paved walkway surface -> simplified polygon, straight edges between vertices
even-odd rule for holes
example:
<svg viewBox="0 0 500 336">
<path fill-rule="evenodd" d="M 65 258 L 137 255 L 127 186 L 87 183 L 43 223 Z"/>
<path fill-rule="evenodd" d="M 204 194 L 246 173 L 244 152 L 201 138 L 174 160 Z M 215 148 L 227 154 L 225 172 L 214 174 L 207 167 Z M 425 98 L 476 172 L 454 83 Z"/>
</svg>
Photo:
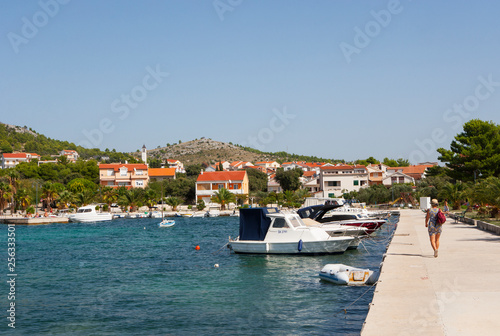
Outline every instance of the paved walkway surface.
<svg viewBox="0 0 500 336">
<path fill-rule="evenodd" d="M 500 236 L 479 230 L 474 226 L 462 223 L 454 224 L 454 220 L 449 218 L 443 227 L 438 258 L 434 258 L 427 231 L 424 225 L 425 214 L 420 210 L 402 210 L 400 220 L 396 232 L 387 252 L 371 306 L 362 331 L 362 336 L 382 335 L 500 335 Z"/>
</svg>

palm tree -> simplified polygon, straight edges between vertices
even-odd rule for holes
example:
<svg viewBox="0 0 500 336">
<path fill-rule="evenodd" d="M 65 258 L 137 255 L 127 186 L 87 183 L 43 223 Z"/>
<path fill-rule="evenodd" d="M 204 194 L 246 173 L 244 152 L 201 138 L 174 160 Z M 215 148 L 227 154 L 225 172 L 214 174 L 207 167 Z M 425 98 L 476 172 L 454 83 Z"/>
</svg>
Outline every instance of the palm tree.
<svg viewBox="0 0 500 336">
<path fill-rule="evenodd" d="M 32 199 L 27 189 L 23 188 L 22 188 L 18 190 L 15 196 L 16 202 L 21 206 L 22 210 L 24 210 L 32 203 Z"/>
<path fill-rule="evenodd" d="M 304 188 L 303 188 L 296 190 L 295 194 L 297 198 L 300 203 L 304 203 L 306 197 L 311 197 L 311 194 L 309 190 Z"/>
<path fill-rule="evenodd" d="M 182 204 L 183 200 L 181 198 L 174 196 L 170 197 L 168 197 L 165 202 L 166 203 L 171 206 L 173 211 L 176 211 L 178 206 L 181 204 Z"/>
<path fill-rule="evenodd" d="M 118 190 L 113 188 L 106 186 L 102 188 L 102 201 L 108 205 L 108 208 L 110 208 L 112 204 L 117 202 L 118 198 Z"/>
<path fill-rule="evenodd" d="M 95 195 L 95 194 L 93 191 L 89 190 L 85 190 L 81 192 L 80 192 L 75 195 L 75 200 L 77 205 L 80 206 L 84 206 L 90 204 L 94 201 Z"/>
<path fill-rule="evenodd" d="M 53 183 L 49 182 L 47 182 L 43 185 L 42 190 L 42 197 L 44 197 L 47 203 L 47 205 L 49 209 L 49 212 L 51 209 L 51 205 L 56 198 L 57 200 L 58 194 L 58 190 L 57 186 Z"/>
<path fill-rule="evenodd" d="M 463 201 L 466 196 L 467 188 L 465 184 L 460 181 L 454 184 L 447 182 L 439 192 L 439 196 L 444 199 L 448 199 L 452 205 L 452 210 L 458 210 L 460 207 L 461 201 Z"/>
<path fill-rule="evenodd" d="M 17 192 L 17 180 L 20 176 L 18 172 L 13 168 L 8 168 L 5 174 L 8 178 L 9 183 L 11 187 L 11 214 L 13 214 L 15 210 L 15 205 L 16 205 L 15 201 L 15 197 Z"/>
<path fill-rule="evenodd" d="M 482 205 L 488 205 L 492 206 L 490 216 L 495 217 L 499 211 L 500 205 L 500 178 L 495 177 L 491 176 L 482 181 L 475 185 L 472 189 L 471 196 L 474 202 L 478 203 Z"/>
<path fill-rule="evenodd" d="M 296 195 L 294 191 L 290 190 L 286 190 L 283 192 L 283 196 L 286 201 L 287 205 L 289 206 L 293 206 L 293 203 L 295 203 L 296 197 Z"/>
<path fill-rule="evenodd" d="M 4 208 L 8 205 L 12 198 L 12 193 L 10 184 L 9 184 L 4 181 L 0 181 L 0 210 L 4 211 Z"/>
<path fill-rule="evenodd" d="M 225 210 L 225 206 L 227 203 L 234 202 L 235 200 L 235 194 L 232 193 L 228 190 L 224 188 L 221 188 L 212 196 L 211 201 L 217 203 L 221 204 L 221 210 Z"/>
<path fill-rule="evenodd" d="M 59 209 L 66 209 L 68 204 L 70 204 L 74 203 L 75 199 L 74 194 L 67 190 L 63 190 L 59 195 L 57 199 L 57 205 Z"/>
<path fill-rule="evenodd" d="M 137 206 L 139 205 L 142 200 L 142 193 L 143 189 L 135 188 L 133 188 L 128 190 L 119 198 L 119 202 L 123 205 L 127 207 L 127 208 L 130 207 L 132 212 L 136 211 Z"/>
<path fill-rule="evenodd" d="M 151 189 L 147 189 L 144 194 L 144 200 L 149 209 L 149 211 L 157 204 L 158 194 L 155 190 Z"/>
</svg>

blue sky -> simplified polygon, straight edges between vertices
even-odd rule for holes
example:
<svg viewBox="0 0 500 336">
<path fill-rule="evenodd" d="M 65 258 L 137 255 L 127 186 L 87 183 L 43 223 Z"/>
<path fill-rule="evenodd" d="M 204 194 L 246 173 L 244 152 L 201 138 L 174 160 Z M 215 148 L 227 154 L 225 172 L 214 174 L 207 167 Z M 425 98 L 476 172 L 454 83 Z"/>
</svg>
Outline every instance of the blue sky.
<svg viewBox="0 0 500 336">
<path fill-rule="evenodd" d="M 118 1 L 42 0 L 38 1 L 2 1 L 0 5 L 0 106 L 2 122 L 30 127 L 50 137 L 93 147 L 135 151 L 145 145 L 149 148 L 203 137 L 250 146 L 266 151 L 279 151 L 345 160 L 363 159 L 370 156 L 409 159 L 413 163 L 436 160 L 438 147 L 447 148 L 463 123 L 473 118 L 500 122 L 500 73 L 497 59 L 500 52 L 499 3 L 491 1 L 289 1 L 212 0 L 204 1 Z"/>
</svg>

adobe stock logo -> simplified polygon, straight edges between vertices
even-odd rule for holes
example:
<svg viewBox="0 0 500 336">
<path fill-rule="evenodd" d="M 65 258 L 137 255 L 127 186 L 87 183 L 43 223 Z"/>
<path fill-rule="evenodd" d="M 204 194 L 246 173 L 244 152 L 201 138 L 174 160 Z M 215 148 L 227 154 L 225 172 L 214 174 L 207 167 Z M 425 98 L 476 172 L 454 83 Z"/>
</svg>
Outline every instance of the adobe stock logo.
<svg viewBox="0 0 500 336">
<path fill-rule="evenodd" d="M 50 19 L 55 17 L 59 13 L 60 5 L 65 5 L 71 1 L 69 0 L 42 0 L 37 3 L 41 9 L 32 15 L 31 20 L 26 17 L 22 17 L 21 21 L 23 23 L 19 34 L 10 31 L 7 36 L 13 50 L 17 54 L 20 52 L 19 47 L 22 45 L 28 44 L 30 40 L 34 39 L 37 35 L 40 29 L 44 27 L 49 23 Z"/>
</svg>

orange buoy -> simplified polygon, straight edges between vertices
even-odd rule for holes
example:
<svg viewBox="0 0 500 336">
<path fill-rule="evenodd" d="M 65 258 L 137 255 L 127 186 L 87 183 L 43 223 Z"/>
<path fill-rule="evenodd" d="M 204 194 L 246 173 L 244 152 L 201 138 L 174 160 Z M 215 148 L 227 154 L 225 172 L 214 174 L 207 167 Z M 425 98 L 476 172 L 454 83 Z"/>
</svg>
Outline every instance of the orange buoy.
<svg viewBox="0 0 500 336">
<path fill-rule="evenodd" d="M 195 248 L 195 250 L 200 250 L 200 246 L 198 244 Z"/>
</svg>

